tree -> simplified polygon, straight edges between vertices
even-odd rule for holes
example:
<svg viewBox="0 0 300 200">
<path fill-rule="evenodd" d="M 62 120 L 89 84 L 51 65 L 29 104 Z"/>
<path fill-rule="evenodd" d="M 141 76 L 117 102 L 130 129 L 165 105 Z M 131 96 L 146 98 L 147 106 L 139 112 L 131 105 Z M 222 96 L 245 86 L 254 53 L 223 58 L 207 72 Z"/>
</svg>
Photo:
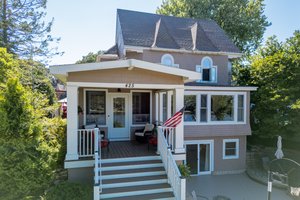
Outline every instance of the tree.
<svg viewBox="0 0 300 200">
<path fill-rule="evenodd" d="M 247 53 L 253 52 L 261 43 L 266 27 L 270 25 L 265 15 L 263 14 L 264 8 L 263 0 L 164 0 L 161 6 L 157 9 L 157 13 L 166 15 L 195 18 L 205 18 L 215 20 L 241 50 Z"/>
<path fill-rule="evenodd" d="M 253 94 L 252 99 L 255 106 L 252 111 L 252 127 L 254 134 L 266 137 L 281 135 L 288 137 L 296 135 L 300 136 L 300 126 L 299 122 L 300 116 L 300 37 L 300 31 L 295 31 L 294 36 L 281 43 L 274 37 L 269 38 L 266 42 L 265 46 L 257 50 L 256 54 L 251 57 L 247 66 L 242 66 L 238 72 L 239 77 L 244 77 L 239 84 L 242 84 L 258 86 L 258 90 Z"/>
<path fill-rule="evenodd" d="M 9 53 L 13 53 L 23 58 L 44 57 L 50 57 L 58 53 L 56 48 L 50 48 L 48 43 L 54 42 L 58 42 L 59 39 L 53 38 L 50 34 L 53 21 L 47 23 L 43 21 L 46 14 L 45 10 L 46 6 L 47 0 L 33 0 L 29 1 L 23 0 L 2 0 L 0 6 L 0 46 L 6 48 Z"/>
<path fill-rule="evenodd" d="M 105 52 L 101 50 L 100 49 L 97 53 L 89 52 L 86 56 L 82 56 L 82 59 L 77 61 L 76 64 L 91 63 L 92 63 L 96 62 L 97 58 L 97 56 L 102 54 Z"/>
</svg>

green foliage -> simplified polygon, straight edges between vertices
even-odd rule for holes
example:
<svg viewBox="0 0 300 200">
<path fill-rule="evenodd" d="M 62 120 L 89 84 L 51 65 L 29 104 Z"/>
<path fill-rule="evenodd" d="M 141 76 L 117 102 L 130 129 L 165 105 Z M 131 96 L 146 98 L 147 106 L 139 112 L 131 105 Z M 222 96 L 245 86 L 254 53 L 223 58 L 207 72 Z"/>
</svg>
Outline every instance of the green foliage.
<svg viewBox="0 0 300 200">
<path fill-rule="evenodd" d="M 51 87 L 51 82 L 46 70 L 43 65 L 27 60 L 21 60 L 14 58 L 3 49 L 0 48 L 0 55 L 1 71 L 6 73 L 1 75 L 0 86 L 0 167 L 0 199 L 22 199 L 27 198 L 36 199 L 43 194 L 45 189 L 51 185 L 55 177 L 55 172 L 58 166 L 62 166 L 63 159 L 63 155 L 65 151 L 65 137 L 66 125 L 65 120 L 58 118 L 48 118 L 48 114 L 56 108 L 56 104 L 50 105 L 49 93 L 53 90 Z"/>
<path fill-rule="evenodd" d="M 63 182 L 49 189 L 46 194 L 44 198 L 46 200 L 89 200 L 93 199 L 93 193 L 92 188 L 93 188 L 91 184 L 84 184 L 65 182 Z"/>
<path fill-rule="evenodd" d="M 157 9 L 157 13 L 160 14 L 183 17 L 200 18 L 205 18 L 215 20 L 241 50 L 247 52 L 251 52 L 259 46 L 262 40 L 266 27 L 270 25 L 265 15 L 263 14 L 264 8 L 263 0 L 164 0 L 161 6 Z"/>
<path fill-rule="evenodd" d="M 252 128 L 255 134 L 265 137 L 269 137 L 277 135 L 281 135 L 287 137 L 295 136 L 296 135 L 300 136 L 300 125 L 299 121 L 300 117 L 300 86 L 300 32 L 296 31 L 293 36 L 282 43 L 277 40 L 275 36 L 268 39 L 265 46 L 259 49 L 255 55 L 251 57 L 249 63 L 244 63 L 244 66 L 240 66 L 236 73 L 240 77 L 247 77 L 238 82 L 240 85 L 244 84 L 258 86 L 258 91 L 252 94 L 252 100 L 255 106 L 252 111 Z"/>
<path fill-rule="evenodd" d="M 51 29 L 53 23 L 53 19 L 47 23 L 44 20 L 46 13 L 45 11 L 46 7 L 47 0 L 15 1 L 17 0 L 2 0 L 0 6 L 0 11 L 1 15 L 0 22 L 0 46 L 7 48 L 8 52 L 13 53 L 23 58 L 44 57 L 48 58 L 54 55 L 59 54 L 56 48 L 50 48 L 48 43 L 56 42 L 60 39 L 54 38 L 50 35 Z"/>
<path fill-rule="evenodd" d="M 76 64 L 91 63 L 92 63 L 96 62 L 97 58 L 97 56 L 103 54 L 104 51 L 99 50 L 97 53 L 90 52 L 85 56 L 82 57 L 82 59 L 77 61 Z"/>
<path fill-rule="evenodd" d="M 182 177 L 185 178 L 189 178 L 191 174 L 190 167 L 184 164 L 180 164 L 179 166 L 178 164 L 178 167 Z"/>
</svg>

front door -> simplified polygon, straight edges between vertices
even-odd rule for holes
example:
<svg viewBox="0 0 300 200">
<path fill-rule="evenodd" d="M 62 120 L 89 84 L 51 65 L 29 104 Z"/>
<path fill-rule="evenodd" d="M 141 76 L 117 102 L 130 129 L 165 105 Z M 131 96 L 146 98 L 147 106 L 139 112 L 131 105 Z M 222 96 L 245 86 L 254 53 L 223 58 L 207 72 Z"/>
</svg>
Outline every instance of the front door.
<svg viewBox="0 0 300 200">
<path fill-rule="evenodd" d="M 128 108 L 128 94 L 111 94 L 110 97 L 109 127 L 108 134 L 108 138 L 111 140 L 116 140 L 114 141 L 121 140 L 129 140 L 129 126 L 128 113 L 129 115 Z"/>
<path fill-rule="evenodd" d="M 202 141 L 192 142 L 192 141 L 186 143 L 186 164 L 190 167 L 191 173 L 192 174 L 194 175 L 209 174 L 212 172 L 213 168 L 213 141 Z"/>
</svg>

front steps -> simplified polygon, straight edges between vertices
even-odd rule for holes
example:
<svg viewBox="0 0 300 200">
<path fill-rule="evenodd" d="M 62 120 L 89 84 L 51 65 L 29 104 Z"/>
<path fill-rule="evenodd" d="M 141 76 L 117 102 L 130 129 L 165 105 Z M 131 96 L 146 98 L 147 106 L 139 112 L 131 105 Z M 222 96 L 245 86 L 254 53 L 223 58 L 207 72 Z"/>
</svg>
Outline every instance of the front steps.
<svg viewBox="0 0 300 200">
<path fill-rule="evenodd" d="M 160 156 L 146 156 L 142 157 L 121 158 L 113 159 L 102 159 L 102 191 L 100 194 L 100 199 L 115 200 L 135 200 L 166 199 L 174 199 L 173 191 L 171 187 L 168 183 L 167 176 L 161 160 Z"/>
</svg>

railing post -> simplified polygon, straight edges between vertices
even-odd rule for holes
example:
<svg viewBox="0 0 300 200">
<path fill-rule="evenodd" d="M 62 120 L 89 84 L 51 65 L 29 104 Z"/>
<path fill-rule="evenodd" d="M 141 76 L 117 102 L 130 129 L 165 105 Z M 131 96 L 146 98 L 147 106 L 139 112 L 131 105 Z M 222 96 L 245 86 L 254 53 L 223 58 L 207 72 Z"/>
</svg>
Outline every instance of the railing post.
<svg viewBox="0 0 300 200">
<path fill-rule="evenodd" d="M 99 129 L 98 128 L 94 128 L 94 153 L 99 152 Z"/>
<path fill-rule="evenodd" d="M 186 198 L 186 179 L 185 178 L 181 178 L 180 181 L 181 182 L 180 185 L 181 186 L 180 189 L 180 198 L 181 200 L 185 200 Z"/>
<path fill-rule="evenodd" d="M 92 199 L 97 200 L 99 200 L 100 199 L 99 186 L 100 185 L 95 185 L 94 188 L 94 193 L 93 191 L 94 195 L 93 194 L 94 198 Z"/>
<path fill-rule="evenodd" d="M 161 139 L 162 127 L 160 126 L 158 126 L 157 133 L 157 137 L 158 141 L 156 142 L 158 142 L 157 147 L 157 154 L 161 154 L 161 144 L 162 140 L 161 142 L 162 137 Z"/>
</svg>

